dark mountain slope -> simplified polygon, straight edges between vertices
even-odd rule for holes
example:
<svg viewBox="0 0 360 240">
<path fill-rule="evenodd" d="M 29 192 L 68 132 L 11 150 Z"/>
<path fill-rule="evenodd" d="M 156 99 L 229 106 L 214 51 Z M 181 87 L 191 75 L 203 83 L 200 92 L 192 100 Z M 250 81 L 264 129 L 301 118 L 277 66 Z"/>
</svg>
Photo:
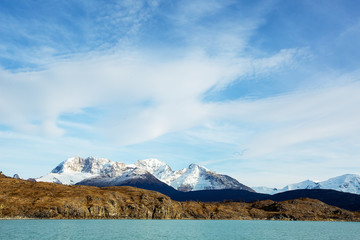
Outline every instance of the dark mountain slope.
<svg viewBox="0 0 360 240">
<path fill-rule="evenodd" d="M 316 199 L 328 204 L 352 211 L 360 211 L 360 195 L 330 190 L 319 189 L 297 190 L 289 191 L 272 195 L 256 193 L 243 190 L 226 189 L 222 190 L 206 190 L 186 192 L 178 191 L 164 183 L 160 181 L 151 174 L 145 174 L 135 178 L 122 180 L 122 178 L 106 178 L 102 177 L 87 179 L 77 184 L 78 185 L 84 185 L 101 187 L 114 186 L 130 186 L 159 192 L 168 196 L 172 199 L 178 201 L 189 201 L 212 202 L 234 201 L 239 202 L 251 202 L 261 200 L 283 201 L 301 198 L 307 198 Z"/>
<path fill-rule="evenodd" d="M 168 196 L 172 196 L 177 195 L 179 191 L 176 190 L 170 186 L 162 182 L 155 177 L 149 173 L 144 174 L 131 178 L 115 177 L 111 178 L 107 177 L 98 177 L 86 179 L 76 184 L 77 185 L 81 185 L 101 187 L 120 186 L 128 186 L 135 187 L 147 190 L 157 191 Z"/>
<path fill-rule="evenodd" d="M 100 187 L 119 186 L 130 186 L 148 190 L 151 190 L 159 192 L 168 196 L 172 199 L 178 201 L 192 201 L 211 202 L 234 201 L 250 202 L 261 199 L 266 198 L 267 194 L 261 194 L 244 190 L 225 189 L 223 190 L 206 190 L 185 192 L 179 191 L 160 181 L 151 174 L 148 173 L 131 179 L 119 177 L 111 178 L 103 177 L 99 177 L 83 180 L 75 185 L 83 185 Z"/>
<path fill-rule="evenodd" d="M 327 204 L 335 206 L 352 211 L 360 211 L 360 195 L 356 194 L 347 193 L 333 190 L 317 189 L 305 189 L 303 190 L 297 190 L 289 191 L 268 196 L 265 196 L 262 200 L 266 199 L 270 199 L 274 201 L 281 201 L 301 198 L 305 198 L 303 197 L 319 200 Z"/>
</svg>

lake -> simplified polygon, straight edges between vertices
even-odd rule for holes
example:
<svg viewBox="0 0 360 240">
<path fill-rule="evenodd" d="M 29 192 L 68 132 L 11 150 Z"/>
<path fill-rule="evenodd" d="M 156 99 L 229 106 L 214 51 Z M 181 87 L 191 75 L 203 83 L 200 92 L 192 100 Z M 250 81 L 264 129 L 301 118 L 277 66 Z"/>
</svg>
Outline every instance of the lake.
<svg viewBox="0 0 360 240">
<path fill-rule="evenodd" d="M 290 221 L 260 221 L 252 220 L 248 221 L 240 220 L 0 220 L 0 239 L 27 239 L 120 239 L 124 240 L 131 239 L 137 239 L 141 240 L 152 239 L 177 239 L 182 240 L 191 239 L 200 240 L 223 239 L 265 239 L 269 240 L 274 239 L 278 240 L 285 239 L 302 239 L 300 240 L 313 239 L 319 240 L 340 239 L 360 239 L 360 223 L 352 222 L 312 222 Z"/>
</svg>

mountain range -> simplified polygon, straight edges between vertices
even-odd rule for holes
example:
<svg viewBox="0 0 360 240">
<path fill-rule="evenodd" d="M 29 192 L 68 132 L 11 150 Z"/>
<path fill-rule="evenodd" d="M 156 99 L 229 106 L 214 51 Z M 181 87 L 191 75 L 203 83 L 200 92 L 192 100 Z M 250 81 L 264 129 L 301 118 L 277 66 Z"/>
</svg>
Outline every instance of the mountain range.
<svg viewBox="0 0 360 240">
<path fill-rule="evenodd" d="M 135 186 L 151 190 L 159 191 L 165 194 L 176 195 L 174 190 L 185 192 L 207 190 L 243 190 L 271 195 L 292 190 L 309 189 L 327 189 L 357 194 L 360 194 L 360 176 L 355 174 L 347 174 L 329 179 L 325 181 L 319 182 L 308 180 L 298 183 L 288 185 L 281 189 L 265 187 L 248 187 L 229 176 L 216 173 L 202 166 L 195 164 L 191 164 L 186 168 L 174 172 L 169 165 L 157 159 L 151 159 L 139 160 L 134 164 L 126 164 L 118 162 L 114 162 L 105 158 L 98 158 L 90 157 L 86 158 L 76 157 L 72 157 L 61 163 L 48 174 L 36 179 L 36 181 L 43 182 L 50 182 L 68 185 L 86 185 L 102 187 L 111 186 Z"/>
<path fill-rule="evenodd" d="M 298 183 L 290 184 L 280 189 L 275 188 L 263 187 L 252 187 L 255 191 L 259 193 L 274 194 L 288 191 L 292 190 L 305 189 L 330 189 L 338 191 L 352 193 L 356 194 L 360 194 L 360 176 L 355 174 L 346 174 L 340 176 L 334 177 L 324 181 L 317 182 L 310 180 L 306 180 Z"/>
<path fill-rule="evenodd" d="M 50 182 L 71 185 L 76 184 L 80 185 L 105 186 L 117 186 L 128 185 L 132 183 L 137 186 L 141 184 L 153 185 L 154 187 L 171 188 L 184 192 L 202 190 L 212 190 L 229 189 L 244 190 L 254 192 L 254 190 L 240 183 L 235 179 L 226 175 L 218 174 L 202 166 L 195 164 L 190 164 L 188 168 L 176 171 L 172 170 L 169 165 L 157 159 L 150 159 L 140 160 L 133 164 L 126 165 L 126 164 L 112 161 L 108 159 L 90 157 L 86 158 L 76 157 L 72 157 L 61 163 L 48 174 L 36 179 L 36 181 L 43 182 Z"/>
</svg>

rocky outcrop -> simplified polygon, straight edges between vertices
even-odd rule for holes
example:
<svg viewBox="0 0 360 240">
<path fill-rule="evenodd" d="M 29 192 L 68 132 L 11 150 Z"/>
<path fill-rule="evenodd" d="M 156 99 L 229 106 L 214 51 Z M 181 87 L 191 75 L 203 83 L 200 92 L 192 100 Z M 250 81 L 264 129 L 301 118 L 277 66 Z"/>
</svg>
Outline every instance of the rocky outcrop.
<svg viewBox="0 0 360 240">
<path fill-rule="evenodd" d="M 27 218 L 76 219 L 165 219 L 270 219 L 293 220 L 327 220 L 360 221 L 360 213 L 343 210 L 339 208 L 327 205 L 317 200 L 307 199 L 301 199 L 278 202 L 269 200 L 251 203 L 231 202 L 215 203 L 193 202 L 177 202 L 160 193 L 131 187 L 108 187 L 102 188 L 87 186 L 68 186 L 52 183 L 39 183 L 12 178 L 0 177 L 0 218 Z"/>
</svg>

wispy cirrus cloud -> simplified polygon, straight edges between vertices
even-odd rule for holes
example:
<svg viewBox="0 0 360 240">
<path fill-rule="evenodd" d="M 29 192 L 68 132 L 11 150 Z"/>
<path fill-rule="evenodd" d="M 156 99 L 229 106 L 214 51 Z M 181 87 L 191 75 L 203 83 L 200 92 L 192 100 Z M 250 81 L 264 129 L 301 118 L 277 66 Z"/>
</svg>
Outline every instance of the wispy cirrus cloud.
<svg viewBox="0 0 360 240">
<path fill-rule="evenodd" d="M 63 114 L 80 112 L 87 107 L 104 108 L 104 115 L 101 121 L 105 121 L 107 125 L 97 125 L 101 132 L 107 132 L 107 127 L 110 121 L 113 127 L 109 129 L 110 133 L 121 137 L 121 144 L 133 144 L 154 138 L 166 133 L 188 128 L 201 123 L 205 119 L 212 115 L 209 112 L 209 104 L 202 102 L 203 95 L 210 89 L 219 84 L 230 83 L 248 72 L 247 68 L 242 67 L 238 62 L 247 62 L 246 59 L 227 59 L 210 57 L 202 53 L 193 53 L 182 58 L 163 61 L 158 58 L 146 57 L 142 52 L 121 57 L 117 55 L 101 56 L 71 61 L 65 61 L 50 65 L 46 70 L 31 72 L 23 72 L 13 73 L 5 70 L 1 70 L 1 106 L 0 110 L 3 116 L 1 122 L 19 130 L 27 130 L 34 133 L 56 136 L 62 135 L 66 132 L 57 125 L 58 118 Z M 290 51 L 267 59 L 256 60 L 248 59 L 252 66 L 251 71 L 262 72 L 275 69 L 289 60 L 294 54 Z M 133 138 L 138 140 L 129 141 Z"/>
<path fill-rule="evenodd" d="M 97 51 L 101 53 L 114 50 L 117 45 L 116 51 L 119 51 L 126 47 L 133 42 L 141 26 L 152 16 L 152 12 L 158 7 L 158 1 L 140 1 L 136 2 L 124 1 L 113 3 L 102 3 L 94 1 L 78 1 L 72 4 L 68 3 L 32 2 L 25 1 L 21 4 L 9 2 L 0 7 L 0 44 L 4 47 L 0 49 L 0 60 L 6 68 L 17 69 L 22 69 L 26 68 L 31 69 L 35 67 L 41 68 L 50 63 L 55 63 L 64 59 L 72 59 L 77 55 Z M 52 11 L 52 9 L 57 9 L 56 15 Z"/>
</svg>

